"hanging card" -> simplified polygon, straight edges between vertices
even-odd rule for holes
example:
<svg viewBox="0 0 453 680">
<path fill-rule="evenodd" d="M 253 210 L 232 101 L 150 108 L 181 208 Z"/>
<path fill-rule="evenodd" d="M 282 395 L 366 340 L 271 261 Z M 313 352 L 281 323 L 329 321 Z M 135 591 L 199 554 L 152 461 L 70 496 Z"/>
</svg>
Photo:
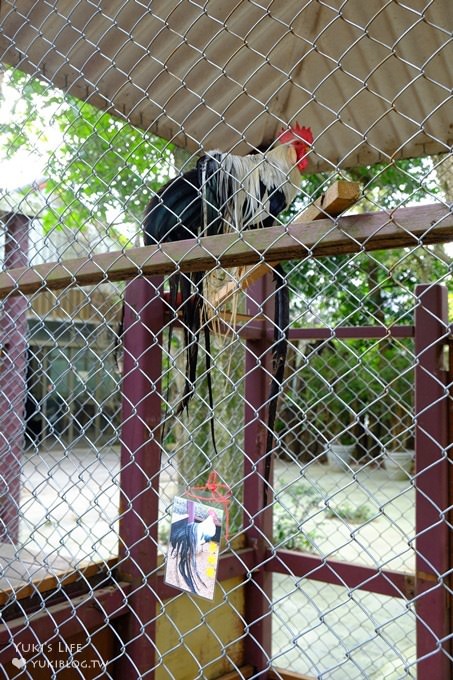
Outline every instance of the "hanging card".
<svg viewBox="0 0 453 680">
<path fill-rule="evenodd" d="M 225 510 L 207 503 L 183 497 L 175 497 L 171 521 L 169 546 L 167 556 L 165 578 L 166 583 L 181 590 L 187 591 L 208 599 L 213 599 L 217 572 L 222 525 Z"/>
</svg>

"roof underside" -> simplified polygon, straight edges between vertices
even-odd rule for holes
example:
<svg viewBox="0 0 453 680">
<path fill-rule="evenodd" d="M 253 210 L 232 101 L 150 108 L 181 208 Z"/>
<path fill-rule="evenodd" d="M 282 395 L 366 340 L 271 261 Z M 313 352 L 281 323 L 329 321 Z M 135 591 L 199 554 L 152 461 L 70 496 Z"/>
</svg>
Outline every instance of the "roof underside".
<svg viewBox="0 0 453 680">
<path fill-rule="evenodd" d="M 52 1 L 2 0 L 0 46 L 4 62 L 41 77 L 72 94 L 191 150 L 218 148 L 244 154 L 251 146 L 268 145 L 282 126 L 297 121 L 312 128 L 315 136 L 315 153 L 311 153 L 309 171 L 366 164 L 393 158 L 417 156 L 447 151 L 451 142 L 453 117 L 450 94 L 453 53 L 450 35 L 451 0 L 413 0 L 409 3 L 381 0 L 305 0 L 243 0 L 232 3 L 221 0 L 154 0 L 151 4 L 130 0 L 102 2 L 63 0 Z"/>
</svg>

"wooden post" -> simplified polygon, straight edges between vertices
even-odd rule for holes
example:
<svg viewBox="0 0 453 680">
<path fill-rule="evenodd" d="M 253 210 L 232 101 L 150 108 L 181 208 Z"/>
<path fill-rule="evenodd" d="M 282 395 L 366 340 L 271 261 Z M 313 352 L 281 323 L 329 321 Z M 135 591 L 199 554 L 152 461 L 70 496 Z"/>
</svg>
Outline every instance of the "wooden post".
<svg viewBox="0 0 453 680">
<path fill-rule="evenodd" d="M 264 487 L 265 453 L 267 436 L 265 406 L 269 388 L 269 377 L 271 370 L 270 351 L 271 343 L 267 337 L 265 320 L 262 320 L 262 338 L 246 341 L 245 415 L 244 440 L 244 524 L 249 546 L 254 547 L 256 569 L 247 585 L 245 594 L 246 608 L 245 616 L 248 629 L 248 634 L 245 640 L 245 661 L 253 665 L 260 678 L 266 680 L 271 654 L 272 632 L 272 574 L 263 568 L 267 550 L 272 544 L 272 490 L 267 491 L 269 506 L 263 511 L 265 491 Z M 272 291 L 272 281 L 270 276 L 265 276 L 251 286 L 247 294 L 248 312 L 253 315 L 265 312 L 269 314 L 268 304 L 262 309 L 264 302 Z M 271 470 L 270 485 L 273 480 Z"/>
<path fill-rule="evenodd" d="M 450 635 L 448 606 L 451 596 L 445 583 L 452 568 L 449 552 L 449 538 L 450 530 L 447 518 L 449 503 L 449 458 L 452 454 L 447 441 L 448 423 L 448 406 L 447 369 L 444 365 L 443 354 L 449 335 L 446 286 L 436 285 L 417 285 L 416 292 L 418 303 L 415 318 L 415 344 L 416 360 L 415 385 L 416 447 L 416 567 L 417 659 L 417 680 L 429 680 L 449 677 L 451 660 L 448 653 Z"/>
<path fill-rule="evenodd" d="M 0 542 L 17 542 L 19 531 L 20 484 L 22 453 L 24 448 L 27 357 L 27 322 L 26 318 L 27 300 L 23 295 L 9 297 L 5 300 L 0 328 L 0 488 L 0 517 L 2 529 L 0 533 Z M 28 244 L 29 218 L 20 214 L 10 214 L 2 218 L 6 228 L 5 255 L 5 270 L 26 266 L 28 262 Z"/>
<path fill-rule="evenodd" d="M 160 432 L 161 414 L 162 332 L 164 322 L 164 306 L 161 297 L 161 278 L 149 279 L 140 279 L 129 284 L 126 295 L 124 321 L 124 370 L 123 387 L 120 507 L 120 545 L 118 569 L 120 577 L 131 584 L 128 602 L 130 612 L 119 625 L 119 634 L 125 651 L 117 661 L 116 677 L 146 677 L 150 680 L 154 677 L 155 661 L 157 582 L 159 477 L 161 460 Z"/>
</svg>

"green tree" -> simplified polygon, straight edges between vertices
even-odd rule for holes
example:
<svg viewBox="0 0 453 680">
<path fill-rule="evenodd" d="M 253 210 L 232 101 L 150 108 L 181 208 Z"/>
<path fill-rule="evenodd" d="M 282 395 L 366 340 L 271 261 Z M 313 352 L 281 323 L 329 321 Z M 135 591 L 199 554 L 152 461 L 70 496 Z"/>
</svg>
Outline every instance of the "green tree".
<svg viewBox="0 0 453 680">
<path fill-rule="evenodd" d="M 294 293 L 292 297 L 293 317 L 301 327 L 328 323 L 331 327 L 337 324 L 360 325 L 380 323 L 409 323 L 412 315 L 414 286 L 418 283 L 433 280 L 449 282 L 451 271 L 451 259 L 441 243 L 435 246 L 358 253 L 354 255 L 337 255 L 321 258 L 311 258 L 287 265 L 288 279 Z M 342 174 L 342 179 L 359 182 L 362 187 L 362 199 L 353 207 L 352 212 L 371 212 L 386 209 L 390 214 L 396 209 L 407 205 L 447 198 L 438 181 L 439 168 L 447 161 L 446 157 L 441 162 L 428 158 L 410 159 L 345 170 Z M 315 197 L 335 179 L 335 175 L 325 173 L 304 179 L 305 195 Z M 294 203 L 285 219 L 292 219 L 306 204 L 307 199 Z"/>
<path fill-rule="evenodd" d="M 3 122 L 0 145 L 6 157 L 13 158 L 18 151 L 25 149 L 36 156 L 42 148 L 47 155 L 44 166 L 46 205 L 39 216 L 46 230 L 66 225 L 78 231 L 91 224 L 104 231 L 124 245 L 131 239 L 120 231 L 125 224 L 134 225 L 137 232 L 146 205 L 154 191 L 174 173 L 174 145 L 130 125 L 124 121 L 51 87 L 16 70 L 8 69 L 5 73 L 2 103 L 6 104 L 5 90 L 16 92 L 8 121 Z"/>
</svg>

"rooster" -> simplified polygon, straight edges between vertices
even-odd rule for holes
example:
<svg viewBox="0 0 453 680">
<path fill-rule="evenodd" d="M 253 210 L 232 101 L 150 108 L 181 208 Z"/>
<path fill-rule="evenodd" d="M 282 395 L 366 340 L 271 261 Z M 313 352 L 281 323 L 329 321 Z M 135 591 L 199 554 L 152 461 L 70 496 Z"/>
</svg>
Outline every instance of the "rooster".
<svg viewBox="0 0 453 680">
<path fill-rule="evenodd" d="M 205 544 L 215 537 L 217 530 L 217 513 L 213 510 L 209 510 L 206 519 L 196 525 L 196 553 L 202 552 L 204 544 Z"/>
<path fill-rule="evenodd" d="M 171 555 L 176 558 L 178 569 L 185 583 L 191 592 L 196 593 L 197 589 L 196 585 L 198 580 L 202 586 L 206 587 L 198 571 L 197 564 L 197 555 L 203 550 L 203 545 L 211 540 L 216 536 L 218 521 L 217 513 L 212 509 L 209 510 L 207 516 L 203 521 L 195 522 L 195 506 L 194 501 L 187 501 L 188 517 L 172 523 L 170 535 Z"/>
<path fill-rule="evenodd" d="M 297 195 L 302 173 L 308 165 L 307 155 L 314 138 L 310 129 L 297 125 L 281 132 L 270 150 L 242 157 L 217 151 L 209 152 L 200 158 L 195 168 L 172 180 L 159 190 L 147 207 L 143 224 L 145 245 L 174 241 L 262 227 L 272 226 L 278 215 L 290 205 Z M 212 416 L 213 399 L 210 375 L 210 334 L 209 323 L 203 303 L 203 271 L 185 275 L 178 272 L 170 278 L 170 304 L 174 310 L 180 293 L 186 357 L 186 375 L 184 392 L 176 410 L 176 416 L 187 407 L 195 389 L 200 333 L 203 327 L 206 353 L 206 369 L 209 403 L 211 410 L 211 431 L 215 449 L 214 429 Z M 274 279 L 276 283 L 273 358 L 274 370 L 269 400 L 267 454 L 272 450 L 277 398 L 280 391 L 286 358 L 289 317 L 289 298 L 283 270 L 279 264 L 274 269 Z M 268 480 L 271 461 L 266 463 Z"/>
</svg>

